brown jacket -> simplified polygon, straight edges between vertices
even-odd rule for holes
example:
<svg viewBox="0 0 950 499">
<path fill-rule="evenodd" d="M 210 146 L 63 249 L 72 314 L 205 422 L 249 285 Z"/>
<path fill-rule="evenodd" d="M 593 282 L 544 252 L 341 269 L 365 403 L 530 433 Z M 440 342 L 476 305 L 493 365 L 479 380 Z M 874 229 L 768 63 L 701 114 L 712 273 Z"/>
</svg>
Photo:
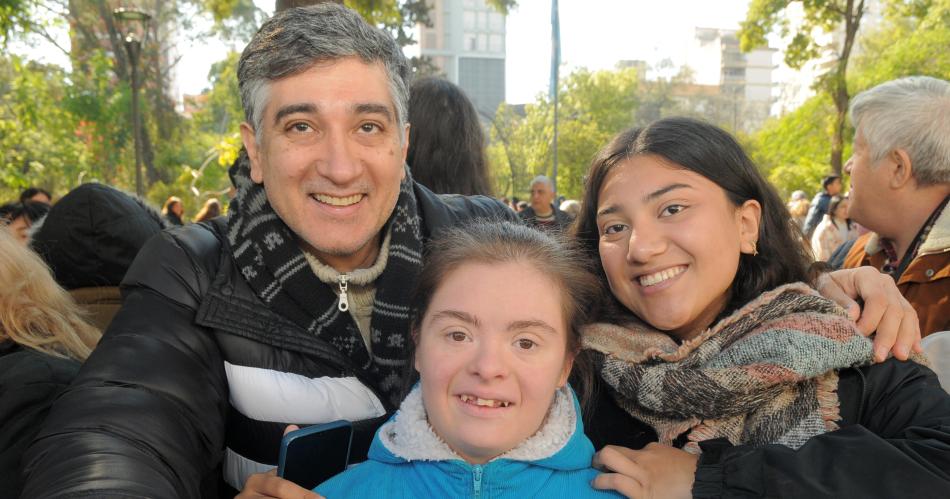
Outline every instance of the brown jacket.
<svg viewBox="0 0 950 499">
<path fill-rule="evenodd" d="M 950 208 L 943 211 L 918 251 L 918 255 L 908 266 L 897 282 L 899 290 L 915 309 L 919 318 L 922 336 L 941 331 L 950 330 Z M 878 269 L 883 267 L 885 256 L 876 233 L 867 233 L 858 239 L 849 252 L 844 261 L 844 268 L 853 268 L 864 265 L 870 265 Z"/>
</svg>

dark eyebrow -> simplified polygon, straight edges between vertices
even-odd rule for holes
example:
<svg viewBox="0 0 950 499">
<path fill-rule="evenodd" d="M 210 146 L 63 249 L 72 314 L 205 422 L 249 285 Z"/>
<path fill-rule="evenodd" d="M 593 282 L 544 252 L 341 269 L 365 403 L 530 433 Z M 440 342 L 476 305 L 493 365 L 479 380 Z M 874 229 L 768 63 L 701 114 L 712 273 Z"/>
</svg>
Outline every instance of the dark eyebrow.
<svg viewBox="0 0 950 499">
<path fill-rule="evenodd" d="M 652 201 L 661 196 L 669 192 L 677 189 L 686 188 L 693 188 L 690 185 L 681 183 L 674 183 L 659 189 L 649 194 L 644 197 L 644 202 Z"/>
<path fill-rule="evenodd" d="M 674 183 L 659 189 L 645 196 L 643 200 L 645 202 L 651 201 L 673 190 L 684 188 L 693 188 L 690 185 L 681 183 Z M 597 211 L 596 216 L 598 217 L 608 215 L 616 212 L 620 209 L 618 205 L 609 205 Z"/>
<path fill-rule="evenodd" d="M 557 331 L 552 326 L 541 320 L 522 320 L 518 321 L 514 321 L 508 324 L 507 328 L 509 331 L 525 329 L 540 329 L 551 334 L 557 334 Z"/>
<path fill-rule="evenodd" d="M 611 214 L 617 212 L 619 208 L 617 205 L 610 205 L 608 206 L 603 208 L 597 211 L 596 216 L 598 217 Z"/>
<path fill-rule="evenodd" d="M 476 326 L 480 325 L 479 319 L 465 312 L 453 310 L 443 310 L 436 313 L 432 316 L 432 320 L 447 319 L 455 319 Z"/>
<path fill-rule="evenodd" d="M 376 103 L 362 103 L 354 106 L 355 114 L 379 114 L 384 115 L 389 122 L 393 122 L 393 114 L 388 106 Z"/>
<path fill-rule="evenodd" d="M 311 103 L 299 103 L 295 104 L 291 104 L 280 108 L 275 115 L 274 120 L 274 125 L 279 124 L 280 120 L 286 116 L 297 113 L 316 113 L 318 109 L 316 105 Z"/>
</svg>

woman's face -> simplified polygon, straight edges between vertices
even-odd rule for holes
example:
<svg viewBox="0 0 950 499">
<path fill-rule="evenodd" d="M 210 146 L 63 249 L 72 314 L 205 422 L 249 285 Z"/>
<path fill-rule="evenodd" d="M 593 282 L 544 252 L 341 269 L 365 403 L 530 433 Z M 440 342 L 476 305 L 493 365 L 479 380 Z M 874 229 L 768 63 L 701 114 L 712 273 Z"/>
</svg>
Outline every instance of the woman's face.
<svg viewBox="0 0 950 499">
<path fill-rule="evenodd" d="M 849 212 L 849 206 L 850 202 L 848 200 L 844 200 L 839 203 L 834 212 L 833 215 L 836 219 L 844 220 L 848 218 Z"/>
<path fill-rule="evenodd" d="M 759 204 L 750 200 L 737 209 L 719 186 L 701 175 L 671 163 L 656 155 L 643 155 L 630 158 L 617 165 L 598 190 L 597 225 L 600 236 L 599 253 L 612 293 L 632 312 L 655 327 L 681 339 L 691 338 L 709 326 L 726 305 L 739 263 L 740 253 L 752 253 L 758 232 Z"/>
<path fill-rule="evenodd" d="M 415 367 L 420 374 L 424 405 L 432 428 L 453 450 L 470 463 L 481 464 L 513 448 L 539 430 L 555 396 L 555 391 L 566 383 L 573 359 L 567 348 L 568 333 L 558 286 L 532 265 L 513 262 L 501 264 L 464 264 L 450 273 L 443 281 L 433 297 L 418 333 Z"/>
</svg>

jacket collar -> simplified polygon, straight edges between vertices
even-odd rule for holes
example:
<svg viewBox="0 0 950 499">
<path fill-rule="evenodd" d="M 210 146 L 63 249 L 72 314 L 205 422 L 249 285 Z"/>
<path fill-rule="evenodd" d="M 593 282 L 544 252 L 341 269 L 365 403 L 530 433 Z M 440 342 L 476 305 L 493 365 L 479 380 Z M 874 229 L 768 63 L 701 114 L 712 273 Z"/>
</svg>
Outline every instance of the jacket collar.
<svg viewBox="0 0 950 499">
<path fill-rule="evenodd" d="M 555 469 L 569 470 L 589 468 L 594 448 L 584 434 L 580 415 L 580 407 L 572 390 L 566 386 L 556 392 L 555 400 L 545 422 L 537 433 L 513 449 L 489 462 L 486 466 L 507 461 L 529 462 L 535 465 Z M 398 412 L 378 432 L 369 453 L 370 459 L 391 463 L 404 463 L 414 461 L 450 461 L 465 462 L 433 430 L 428 422 L 423 403 L 420 385 L 418 383 L 402 403 Z"/>
</svg>

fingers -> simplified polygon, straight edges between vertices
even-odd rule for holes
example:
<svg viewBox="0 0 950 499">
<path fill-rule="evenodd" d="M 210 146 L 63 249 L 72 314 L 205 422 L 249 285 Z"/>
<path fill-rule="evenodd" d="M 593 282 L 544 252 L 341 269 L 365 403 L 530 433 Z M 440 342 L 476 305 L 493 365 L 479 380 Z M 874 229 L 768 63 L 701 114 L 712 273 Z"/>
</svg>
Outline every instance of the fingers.
<svg viewBox="0 0 950 499">
<path fill-rule="evenodd" d="M 840 271 L 820 275 L 817 279 L 816 284 L 816 288 L 824 297 L 833 301 L 846 310 L 850 319 L 856 321 L 859 319 L 861 312 L 860 306 L 849 294 L 856 297 L 848 277 L 854 272 L 849 270 L 845 275 Z"/>
<path fill-rule="evenodd" d="M 646 486 L 648 479 L 648 474 L 636 461 L 637 451 L 618 446 L 608 445 L 595 454 L 592 463 L 594 467 L 608 472 L 623 475 L 637 483 L 640 489 Z M 608 479 L 612 483 L 618 480 L 623 483 L 628 482 L 617 477 Z"/>
<path fill-rule="evenodd" d="M 289 433 L 300 429 L 299 426 L 295 425 L 288 425 L 285 429 L 283 433 L 283 435 L 287 435 Z"/>
<path fill-rule="evenodd" d="M 593 488 L 601 490 L 613 490 L 630 499 L 641 498 L 645 496 L 642 486 L 635 480 L 622 474 L 616 473 L 600 473 L 591 483 Z"/>
</svg>

